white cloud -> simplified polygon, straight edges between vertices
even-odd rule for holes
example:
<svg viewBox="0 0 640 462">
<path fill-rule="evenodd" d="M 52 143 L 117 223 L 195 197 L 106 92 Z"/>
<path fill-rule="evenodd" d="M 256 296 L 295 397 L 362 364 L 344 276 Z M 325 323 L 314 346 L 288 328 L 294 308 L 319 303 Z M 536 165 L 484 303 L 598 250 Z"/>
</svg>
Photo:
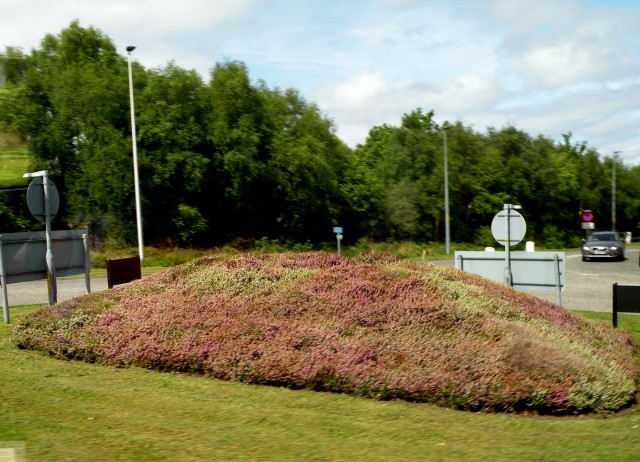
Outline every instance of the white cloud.
<svg viewBox="0 0 640 462">
<path fill-rule="evenodd" d="M 110 38 L 123 53 L 126 46 L 136 44 L 147 52 L 137 54 L 143 64 L 153 67 L 175 60 L 180 64 L 201 61 L 202 51 L 189 53 L 188 36 L 230 23 L 244 17 L 258 0 L 217 0 L 214 6 L 209 0 L 191 0 L 179 2 L 171 0 L 60 0 L 53 2 L 46 0 L 4 0 L 0 4 L 0 46 L 20 46 L 25 52 L 38 47 L 46 34 L 58 34 L 74 20 L 79 20 L 81 26 L 97 28 Z M 213 67 L 213 61 L 206 68 Z"/>
<path fill-rule="evenodd" d="M 499 0 L 492 2 L 495 17 L 507 30 L 499 49 L 502 59 L 502 71 L 517 76 L 530 92 L 539 89 L 563 87 L 636 73 L 638 69 L 637 48 L 626 42 L 627 37 L 636 35 L 638 13 L 627 14 L 598 6 L 587 8 L 584 1 L 562 1 L 542 0 L 535 3 Z"/>
<path fill-rule="evenodd" d="M 487 104 L 493 104 L 498 100 L 501 90 L 494 80 L 474 75 L 462 76 L 454 81 L 447 83 L 431 84 L 422 80 L 403 81 L 399 82 L 386 79 L 383 75 L 374 73 L 363 73 L 343 82 L 323 85 L 310 95 L 336 122 L 338 135 L 352 147 L 365 141 L 366 135 L 371 127 L 385 123 L 398 126 L 403 114 L 419 109 L 426 111 L 434 110 L 436 119 L 441 122 L 459 120 L 469 123 L 469 117 L 474 114 L 481 113 Z"/>
<path fill-rule="evenodd" d="M 57 34 L 77 18 L 83 27 L 95 26 L 111 38 L 123 55 L 126 45 L 137 45 L 134 58 L 147 67 L 160 67 L 172 60 L 181 67 L 198 70 L 205 79 L 215 63 L 227 59 L 245 62 L 254 80 L 262 79 L 271 87 L 293 87 L 336 122 L 339 135 L 351 146 L 362 142 L 373 125 L 399 124 L 403 114 L 417 109 L 434 110 L 438 121 L 457 120 L 480 131 L 489 126 L 500 128 L 510 123 L 532 134 L 543 134 L 557 139 L 569 131 L 604 154 L 621 149 L 624 158 L 640 162 L 640 140 L 638 107 L 640 64 L 640 3 L 624 0 L 487 0 L 480 4 L 475 0 L 430 1 L 426 0 L 306 0 L 302 3 L 288 0 L 102 0 L 3 0 L 0 4 L 0 46 L 17 45 L 27 51 L 38 46 L 46 33 Z"/>
<path fill-rule="evenodd" d="M 362 103 L 378 96 L 387 90 L 388 84 L 380 74 L 370 73 L 365 73 L 354 78 L 337 86 L 336 91 L 336 97 L 343 101 L 348 101 L 349 104 L 356 103 Z"/>
</svg>

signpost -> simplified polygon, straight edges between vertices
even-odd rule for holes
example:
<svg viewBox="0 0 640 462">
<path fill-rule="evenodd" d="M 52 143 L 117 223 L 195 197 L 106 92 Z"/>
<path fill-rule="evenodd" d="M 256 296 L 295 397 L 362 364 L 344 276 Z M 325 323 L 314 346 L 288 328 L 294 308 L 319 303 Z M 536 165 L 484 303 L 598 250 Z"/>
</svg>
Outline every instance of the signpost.
<svg viewBox="0 0 640 462">
<path fill-rule="evenodd" d="M 9 323 L 9 318 L 7 284 L 45 279 L 49 278 L 49 269 L 44 257 L 47 249 L 47 237 L 45 232 L 38 232 L 6 233 L 0 234 L 0 284 L 2 288 L 2 300 L 4 312 L 5 322 Z M 74 230 L 52 231 L 50 237 L 53 259 L 56 263 L 56 276 L 62 276 L 80 274 L 84 273 L 87 292 L 90 293 L 90 266 L 88 230 L 84 229 Z"/>
<path fill-rule="evenodd" d="M 520 205 L 504 204 L 503 210 L 494 216 L 491 227 L 494 238 L 505 247 L 504 258 L 497 252 L 460 252 L 456 251 L 455 260 L 455 267 L 461 270 L 474 273 L 486 278 L 496 281 L 502 280 L 508 285 L 512 287 L 516 286 L 524 290 L 555 290 L 557 295 L 557 303 L 561 306 L 561 294 L 565 286 L 565 255 L 561 252 L 514 252 L 512 273 L 512 261 L 510 248 L 520 242 L 526 234 L 526 222 L 517 209 L 521 209 Z"/>
<path fill-rule="evenodd" d="M 29 184 L 26 197 L 29 210 L 36 219 L 41 222 L 46 222 L 45 193 L 47 196 L 49 203 L 49 212 L 51 216 L 57 215 L 60 203 L 57 189 L 54 183 L 50 180 L 49 180 L 46 194 L 44 188 L 44 176 L 36 176 Z M 47 171 L 25 174 L 28 175 L 36 175 Z"/>
<path fill-rule="evenodd" d="M 513 252 L 511 261 L 513 273 L 513 286 L 518 289 L 530 291 L 556 291 L 556 303 L 561 306 L 561 294 L 565 289 L 566 280 L 565 275 L 565 266 L 566 257 L 564 252 Z M 497 282 L 502 282 L 504 275 L 504 256 L 499 252 L 475 251 L 455 251 L 455 268 L 478 275 Z"/>
<path fill-rule="evenodd" d="M 594 216 L 591 210 L 584 210 L 581 214 L 581 227 L 586 230 L 589 229 L 595 229 Z"/>
<path fill-rule="evenodd" d="M 618 323 L 618 312 L 640 313 L 640 285 L 623 284 L 615 283 L 613 285 L 613 308 L 612 312 L 613 316 L 612 321 L 613 327 L 616 328 Z"/>
<path fill-rule="evenodd" d="M 32 214 L 40 221 L 45 221 L 46 247 L 47 277 L 49 293 L 49 306 L 53 305 L 57 303 L 57 291 L 55 269 L 51 240 L 51 217 L 57 213 L 59 204 L 59 199 L 57 191 L 54 184 L 49 181 L 47 169 L 37 172 L 24 174 L 23 177 L 28 178 L 34 178 L 29 186 L 27 193 L 27 198 L 28 206 Z"/>
<path fill-rule="evenodd" d="M 341 253 L 341 241 L 343 237 L 342 232 L 343 234 L 343 228 L 341 227 L 333 227 L 333 232 L 336 233 L 337 245 L 337 254 L 340 255 Z"/>
<path fill-rule="evenodd" d="M 30 211 L 37 220 L 45 223 L 45 232 L 8 233 L 0 234 L 0 282 L 5 323 L 10 323 L 8 304 L 7 284 L 42 279 L 48 279 L 49 305 L 57 304 L 56 261 L 60 276 L 84 273 L 88 294 L 90 290 L 89 270 L 90 266 L 88 234 L 87 230 L 51 231 L 51 218 L 57 214 L 60 203 L 59 195 L 55 186 L 49 179 L 49 171 L 44 170 L 25 174 L 23 177 L 32 179 L 27 190 L 27 204 Z"/>
<path fill-rule="evenodd" d="M 491 227 L 494 239 L 505 246 L 505 259 L 504 280 L 507 285 L 513 286 L 510 256 L 510 247 L 517 244 L 522 240 L 526 233 L 526 223 L 523 217 L 516 209 L 521 209 L 520 205 L 504 204 L 503 210 L 494 216 Z"/>
</svg>

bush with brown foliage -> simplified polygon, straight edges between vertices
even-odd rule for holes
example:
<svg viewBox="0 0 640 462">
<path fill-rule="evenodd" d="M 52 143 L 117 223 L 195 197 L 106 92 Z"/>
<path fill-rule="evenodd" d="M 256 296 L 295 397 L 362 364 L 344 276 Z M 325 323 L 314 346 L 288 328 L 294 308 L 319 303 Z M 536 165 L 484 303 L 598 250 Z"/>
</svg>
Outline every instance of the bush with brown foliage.
<svg viewBox="0 0 640 462">
<path fill-rule="evenodd" d="M 630 336 L 601 323 L 588 321 L 559 306 L 505 286 L 454 269 L 397 260 L 393 257 L 369 255 L 351 259 L 322 252 L 205 257 L 111 290 L 94 293 L 44 309 L 20 320 L 11 334 L 20 347 L 45 350 L 58 357 L 79 359 L 106 364 L 205 374 L 214 378 L 260 384 L 328 391 L 378 398 L 430 402 L 467 410 L 561 413 L 618 410 L 635 399 L 637 374 Z"/>
</svg>

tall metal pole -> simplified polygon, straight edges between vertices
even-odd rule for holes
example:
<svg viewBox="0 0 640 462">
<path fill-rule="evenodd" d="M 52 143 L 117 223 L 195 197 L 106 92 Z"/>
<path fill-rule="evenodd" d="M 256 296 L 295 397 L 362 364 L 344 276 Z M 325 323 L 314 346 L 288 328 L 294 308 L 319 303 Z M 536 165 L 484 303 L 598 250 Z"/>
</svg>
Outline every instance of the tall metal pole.
<svg viewBox="0 0 640 462">
<path fill-rule="evenodd" d="M 44 198 L 45 224 L 46 248 L 46 261 L 48 272 L 47 276 L 49 292 L 49 305 L 51 306 L 57 304 L 57 286 L 55 266 L 52 249 L 51 222 L 51 215 L 48 170 L 42 171 L 42 175 Z"/>
<path fill-rule="evenodd" d="M 443 151 L 444 173 L 444 191 L 445 221 L 445 252 L 448 256 L 450 253 L 450 224 L 449 201 L 448 176 L 447 142 L 447 131 L 450 127 L 446 125 L 442 127 L 443 137 Z"/>
<path fill-rule="evenodd" d="M 2 235 L 0 235 L 0 282 L 2 295 L 2 299 L 4 318 L 5 323 L 10 323 L 10 316 L 8 302 L 8 297 L 6 279 L 5 273 L 3 265 L 3 244 Z"/>
<path fill-rule="evenodd" d="M 511 244 L 510 233 L 511 233 L 510 226 L 510 211 L 512 207 L 512 204 L 505 204 L 504 209 L 506 210 L 505 231 L 505 283 L 511 287 L 513 286 L 511 266 L 510 249 Z"/>
<path fill-rule="evenodd" d="M 616 231 L 616 173 L 617 155 L 621 152 L 619 151 L 613 152 L 612 167 L 612 190 L 611 207 L 611 211 L 612 231 Z"/>
<path fill-rule="evenodd" d="M 133 86 L 132 69 L 131 52 L 135 50 L 135 46 L 127 46 L 128 58 L 128 68 L 130 99 L 131 121 L 133 158 L 134 178 L 135 202 L 136 211 L 137 233 L 140 261 L 144 260 L 144 251 L 142 225 L 139 184 L 137 150 L 137 140 L 135 118 L 134 97 Z"/>
<path fill-rule="evenodd" d="M 23 178 L 31 178 L 42 177 L 41 183 L 43 190 L 43 205 L 45 221 L 45 229 L 46 251 L 45 257 L 47 268 L 47 277 L 49 296 L 49 306 L 57 304 L 57 284 L 54 258 L 52 248 L 52 242 L 51 219 L 52 215 L 55 215 L 56 211 L 52 212 L 51 201 L 51 195 L 48 169 L 36 172 L 23 174 Z"/>
</svg>

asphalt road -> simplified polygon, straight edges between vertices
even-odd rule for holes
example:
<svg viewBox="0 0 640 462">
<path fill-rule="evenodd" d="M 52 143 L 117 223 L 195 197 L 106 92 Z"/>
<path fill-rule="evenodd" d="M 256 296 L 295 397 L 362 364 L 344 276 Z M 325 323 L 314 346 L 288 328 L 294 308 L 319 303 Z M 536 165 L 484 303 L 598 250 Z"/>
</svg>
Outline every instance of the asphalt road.
<svg viewBox="0 0 640 462">
<path fill-rule="evenodd" d="M 579 252 L 567 252 L 566 273 L 566 291 L 561 295 L 562 305 L 569 309 L 578 310 L 601 311 L 612 312 L 613 283 L 640 285 L 640 270 L 639 261 L 640 247 L 627 247 L 625 260 L 621 262 L 608 260 L 583 262 Z M 555 296 L 547 298 L 555 302 Z"/>
<path fill-rule="evenodd" d="M 565 251 L 566 260 L 565 265 L 565 291 L 561 293 L 561 305 L 569 309 L 577 310 L 612 312 L 613 283 L 640 285 L 640 272 L 639 261 L 640 247 L 630 246 L 626 248 L 625 261 L 611 261 L 607 260 L 583 262 L 579 251 Z M 557 297 L 556 292 L 533 291 L 529 293 L 555 303 Z M 453 260 L 444 260 L 442 261 L 433 261 L 433 264 L 453 266 Z"/>
<path fill-rule="evenodd" d="M 16 283 L 7 285 L 7 295 L 9 307 L 18 305 L 37 304 L 47 304 L 49 300 L 47 281 L 44 280 Z M 76 297 L 87 293 L 86 283 L 84 275 L 78 276 L 70 276 L 57 279 L 57 300 L 58 302 Z M 92 292 L 107 289 L 107 276 L 100 276 L 98 277 L 92 277 L 90 283 L 90 288 Z"/>
<path fill-rule="evenodd" d="M 627 247 L 625 260 L 620 262 L 616 261 L 600 261 L 582 262 L 579 251 L 565 252 L 566 258 L 566 289 L 561 295 L 561 305 L 572 310 L 582 310 L 611 312 L 612 308 L 612 288 L 614 283 L 635 284 L 640 285 L 640 273 L 639 260 L 640 246 Z M 7 285 L 9 307 L 18 305 L 48 303 L 48 288 L 45 280 L 28 282 Z M 58 278 L 58 302 L 87 294 L 84 276 Z M 105 276 L 91 278 L 91 291 L 107 290 L 107 280 Z M 530 293 L 556 303 L 556 293 L 538 291 Z M 453 266 L 453 259 L 432 261 L 433 264 Z"/>
</svg>

